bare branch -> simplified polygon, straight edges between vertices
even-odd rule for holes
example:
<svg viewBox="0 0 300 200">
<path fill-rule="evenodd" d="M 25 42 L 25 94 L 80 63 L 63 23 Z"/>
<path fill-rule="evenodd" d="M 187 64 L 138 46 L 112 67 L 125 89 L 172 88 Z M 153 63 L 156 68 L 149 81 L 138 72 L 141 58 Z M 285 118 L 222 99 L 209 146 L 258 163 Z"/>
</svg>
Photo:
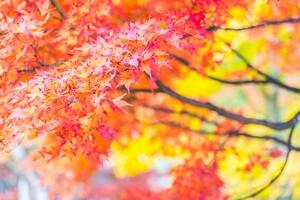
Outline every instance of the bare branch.
<svg viewBox="0 0 300 200">
<path fill-rule="evenodd" d="M 36 66 L 34 67 L 28 68 L 17 70 L 17 72 L 22 73 L 32 72 L 38 69 L 39 67 L 40 66 Z"/>
<path fill-rule="evenodd" d="M 131 88 L 128 90 L 132 93 L 157 93 L 160 91 L 158 89 L 154 89 L 142 88 Z"/>
<path fill-rule="evenodd" d="M 269 140 L 282 145 L 294 151 L 300 152 L 300 147 L 294 146 L 290 143 L 284 141 L 276 137 L 268 136 L 264 136 L 252 135 L 248 133 L 237 131 L 239 130 L 231 130 L 226 132 L 220 133 L 215 133 L 201 129 L 197 130 L 192 129 L 177 122 L 171 121 L 157 121 L 159 122 L 151 123 L 152 125 L 161 124 L 172 127 L 177 128 L 179 128 L 188 131 L 206 135 L 216 134 L 218 136 L 223 137 L 221 136 L 239 137 L 243 137 L 255 139 L 262 140 L 266 141 Z"/>
<path fill-rule="evenodd" d="M 259 24 L 254 25 L 245 27 L 237 28 L 224 27 L 218 26 L 212 26 L 208 28 L 207 27 L 207 31 L 212 32 L 219 30 L 232 31 L 240 31 L 254 29 L 260 28 L 268 26 L 272 26 L 276 25 L 287 24 L 299 23 L 300 22 L 300 18 L 287 18 L 289 19 L 279 20 L 272 20 L 263 22 Z"/>
<path fill-rule="evenodd" d="M 210 124 L 214 125 L 218 125 L 218 123 L 216 121 L 210 120 L 204 117 L 192 112 L 186 110 L 176 111 L 168 108 L 162 107 L 153 106 L 147 105 L 143 105 L 143 107 L 149 108 L 156 111 L 161 112 L 174 114 L 178 114 L 185 115 L 199 119 L 202 121 L 207 123 Z"/>
<path fill-rule="evenodd" d="M 59 4 L 58 4 L 56 0 L 50 0 L 51 3 L 55 8 L 61 16 L 62 18 L 66 18 L 66 16 Z"/>
<path fill-rule="evenodd" d="M 167 52 L 169 56 L 170 56 L 181 63 L 191 68 L 192 70 L 196 71 L 196 69 L 195 69 L 191 67 L 190 67 L 190 63 L 185 59 L 170 52 Z"/>
<path fill-rule="evenodd" d="M 292 138 L 294 131 L 295 125 L 293 125 L 290 131 L 290 133 L 288 139 L 287 145 L 288 149 L 288 151 L 286 155 L 285 160 L 280 170 L 275 177 L 274 177 L 264 186 L 251 194 L 245 196 L 240 198 L 235 199 L 238 200 L 243 200 L 248 199 L 254 197 L 258 195 L 270 187 L 282 174 L 287 164 L 291 150 L 292 150 L 291 146 Z"/>
<path fill-rule="evenodd" d="M 159 80 L 157 80 L 156 83 L 160 91 L 180 101 L 196 107 L 209 109 L 210 110 L 215 112 L 224 117 L 247 124 L 255 124 L 260 125 L 271 128 L 271 129 L 282 130 L 289 128 L 296 124 L 300 115 L 300 111 L 295 114 L 291 119 L 285 122 L 273 122 L 262 119 L 251 118 L 245 117 L 239 114 L 234 113 L 226 110 L 211 103 L 193 99 L 184 96 L 179 94 L 170 88 L 166 86 Z"/>
<path fill-rule="evenodd" d="M 61 65 L 64 61 L 60 62 L 56 62 L 52 64 L 45 63 L 41 61 L 37 61 L 39 65 L 29 68 L 28 68 L 17 70 L 17 72 L 22 73 L 32 72 L 41 68 L 45 68 L 50 67 Z"/>
<path fill-rule="evenodd" d="M 282 88 L 295 93 L 300 93 L 300 88 L 297 88 L 290 86 L 287 85 L 267 74 L 256 68 L 240 53 L 237 50 L 233 49 L 232 48 L 233 53 L 239 57 L 247 66 L 249 68 L 253 70 L 265 78 L 267 82 Z"/>
<path fill-rule="evenodd" d="M 236 50 L 231 48 L 232 52 L 244 62 L 248 68 L 256 72 L 263 77 L 264 77 L 264 80 L 240 80 L 234 81 L 226 80 L 211 76 L 207 76 L 209 79 L 220 82 L 226 84 L 236 85 L 253 84 L 272 84 L 291 92 L 298 93 L 300 93 L 300 88 L 289 86 L 273 77 L 263 72 L 255 67 L 240 53 Z M 185 59 L 176 55 L 169 53 L 169 55 L 190 69 L 197 72 L 197 70 L 190 66 L 189 62 Z"/>
<path fill-rule="evenodd" d="M 226 84 L 234 85 L 238 85 L 255 84 L 266 84 L 270 83 L 266 80 L 234 80 L 236 81 L 226 80 L 222 79 L 208 75 L 207 78 L 208 78 L 215 81 Z"/>
<path fill-rule="evenodd" d="M 300 151 L 300 147 L 293 146 L 292 144 L 289 145 L 288 143 L 283 140 L 280 139 L 276 137 L 268 136 L 263 136 L 253 135 L 248 133 L 236 131 L 230 131 L 225 134 L 228 134 L 229 136 L 240 137 L 238 136 L 244 137 L 256 139 L 263 140 L 269 140 L 285 146 L 289 148 L 294 151 Z"/>
<path fill-rule="evenodd" d="M 205 135 L 212 134 L 212 132 L 201 129 L 202 130 L 194 130 L 177 122 L 171 121 L 156 121 L 158 122 L 149 123 L 152 125 L 165 125 L 170 127 L 177 128 L 187 131 L 192 132 L 203 134 Z"/>
</svg>

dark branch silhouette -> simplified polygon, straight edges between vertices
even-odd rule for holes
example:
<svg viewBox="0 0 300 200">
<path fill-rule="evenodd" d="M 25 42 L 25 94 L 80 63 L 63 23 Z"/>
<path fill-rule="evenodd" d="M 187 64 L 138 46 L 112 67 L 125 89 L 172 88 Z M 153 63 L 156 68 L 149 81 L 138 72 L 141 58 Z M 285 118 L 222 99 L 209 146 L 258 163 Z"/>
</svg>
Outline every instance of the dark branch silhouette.
<svg viewBox="0 0 300 200">
<path fill-rule="evenodd" d="M 50 0 L 51 4 L 54 6 L 57 11 L 61 16 L 63 19 L 67 17 L 66 16 L 64 12 L 60 6 L 57 2 L 56 0 Z"/>
<path fill-rule="evenodd" d="M 268 84 L 268 81 L 266 80 L 236 80 L 234 81 L 230 80 L 226 80 L 222 79 L 212 76 L 208 75 L 207 78 L 208 78 L 215 81 L 226 84 L 237 85 L 255 84 Z"/>
<path fill-rule="evenodd" d="M 188 116 L 196 118 L 200 120 L 209 124 L 215 125 L 219 125 L 216 121 L 210 120 L 204 117 L 192 112 L 186 110 L 176 111 L 168 108 L 155 106 L 145 105 L 142 106 L 148 108 L 149 108 L 156 111 L 161 112 L 173 114 L 187 115 Z"/>
<path fill-rule="evenodd" d="M 266 82 L 275 85 L 279 87 L 295 93 L 300 93 L 300 88 L 297 88 L 290 86 L 287 85 L 267 74 L 256 68 L 240 53 L 237 50 L 233 49 L 232 48 L 232 52 L 240 58 L 247 66 L 249 68 L 253 70 L 259 74 L 260 75 L 264 77 Z"/>
<path fill-rule="evenodd" d="M 172 53 L 168 52 L 167 52 L 169 56 L 170 56 L 178 61 L 183 64 L 191 68 L 191 69 L 195 71 L 197 70 L 193 68 L 191 67 L 190 67 L 190 63 L 185 59 Z"/>
<path fill-rule="evenodd" d="M 236 131 L 234 131 L 236 130 L 232 131 L 225 133 L 229 135 L 230 136 L 238 137 L 236 136 L 238 136 L 250 138 L 262 140 L 269 140 L 285 146 L 291 148 L 291 150 L 296 151 L 300 151 L 300 147 L 293 146 L 292 144 L 289 145 L 288 143 L 283 140 L 276 137 L 268 136 L 263 136 L 253 135 L 248 133 Z"/>
<path fill-rule="evenodd" d="M 282 130 L 287 129 L 291 127 L 297 123 L 300 115 L 300 111 L 295 114 L 291 119 L 285 122 L 272 122 L 267 120 L 261 119 L 244 117 L 243 115 L 238 114 L 228 111 L 209 102 L 202 101 L 189 98 L 185 96 L 179 94 L 170 88 L 166 86 L 159 80 L 157 80 L 156 83 L 160 92 L 162 92 L 180 101 L 196 107 L 209 109 L 210 110 L 215 112 L 224 117 L 247 124 L 255 124 L 260 125 L 271 128 L 271 129 Z"/>
<path fill-rule="evenodd" d="M 65 61 L 60 62 L 56 62 L 52 64 L 45 63 L 41 61 L 37 61 L 38 65 L 35 66 L 30 68 L 26 68 L 18 70 L 17 71 L 17 72 L 22 73 L 32 72 L 42 68 L 46 68 L 51 67 L 58 66 L 64 63 Z"/>
<path fill-rule="evenodd" d="M 294 131 L 295 125 L 291 128 L 290 133 L 288 139 L 288 146 L 287 144 L 288 150 L 285 159 L 285 160 L 280 170 L 275 177 L 270 180 L 266 185 L 254 192 L 250 194 L 240 198 L 235 199 L 237 200 L 243 200 L 248 199 L 254 197 L 258 195 L 270 187 L 282 174 L 287 164 L 289 157 L 290 154 L 292 149 L 291 146 L 292 138 Z"/>
<path fill-rule="evenodd" d="M 160 91 L 158 89 L 154 89 L 142 88 L 130 88 L 129 91 L 131 93 L 156 93 Z M 126 88 L 124 88 L 122 89 L 126 90 Z"/>
<path fill-rule="evenodd" d="M 279 144 L 291 149 L 291 150 L 295 151 L 300 152 L 300 147 L 294 146 L 291 144 L 283 140 L 276 137 L 270 136 L 261 136 L 249 134 L 250 133 L 241 132 L 238 130 L 231 130 L 226 132 L 218 133 L 213 132 L 202 129 L 196 130 L 192 129 L 177 122 L 171 121 L 156 121 L 158 122 L 151 123 L 151 125 L 155 125 L 160 124 L 176 128 L 180 128 L 180 129 L 205 135 L 210 135 L 214 134 L 221 137 L 223 136 L 238 137 L 244 137 L 254 139 L 262 140 L 267 141 L 267 140 L 272 141 Z"/>
<path fill-rule="evenodd" d="M 207 31 L 212 32 L 219 30 L 232 31 L 239 31 L 255 29 L 264 27 L 269 26 L 271 26 L 285 24 L 299 23 L 300 22 L 300 18 L 287 18 L 289 19 L 279 20 L 273 20 L 267 21 L 254 25 L 245 27 L 237 28 L 224 27 L 218 26 L 211 26 L 207 28 Z"/>
<path fill-rule="evenodd" d="M 275 78 L 263 72 L 255 67 L 240 53 L 236 50 L 231 48 L 232 52 L 245 63 L 248 68 L 254 71 L 263 77 L 264 77 L 264 80 L 238 80 L 234 81 L 221 79 L 213 76 L 208 76 L 206 77 L 210 79 L 221 83 L 235 85 L 254 84 L 272 84 L 277 86 L 288 91 L 295 93 L 300 93 L 300 88 L 289 86 Z M 197 70 L 193 68 L 187 60 L 179 56 L 169 53 L 168 54 L 179 62 L 183 64 L 190 69 L 197 72 Z"/>
</svg>

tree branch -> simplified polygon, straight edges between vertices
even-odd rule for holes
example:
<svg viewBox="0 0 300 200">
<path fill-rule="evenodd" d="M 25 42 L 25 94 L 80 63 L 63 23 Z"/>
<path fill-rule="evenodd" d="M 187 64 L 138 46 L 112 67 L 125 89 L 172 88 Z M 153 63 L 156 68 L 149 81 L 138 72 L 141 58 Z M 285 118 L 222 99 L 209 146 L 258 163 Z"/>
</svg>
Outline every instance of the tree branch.
<svg viewBox="0 0 300 200">
<path fill-rule="evenodd" d="M 248 133 L 236 131 L 230 131 L 225 134 L 228 134 L 230 136 L 238 137 L 238 136 L 250 138 L 262 140 L 269 140 L 285 146 L 289 148 L 294 151 L 299 151 L 300 153 L 300 147 L 293 146 L 292 144 L 289 145 L 288 143 L 283 140 L 280 139 L 276 137 L 268 136 L 264 136 L 252 135 Z"/>
<path fill-rule="evenodd" d="M 202 130 L 194 130 L 177 122 L 171 121 L 156 121 L 158 122 L 149 123 L 152 125 L 165 125 L 170 127 L 177 128 L 187 131 L 203 134 L 205 135 L 212 134 L 212 132 L 204 130 L 200 129 Z"/>
<path fill-rule="evenodd" d="M 176 114 L 185 115 L 199 119 L 204 122 L 209 123 L 207 124 L 218 125 L 218 123 L 216 121 L 210 120 L 204 117 L 192 112 L 186 110 L 176 111 L 168 108 L 162 107 L 153 106 L 147 105 L 141 105 L 144 107 L 149 108 L 156 111 L 161 112 L 173 114 Z"/>
<path fill-rule="evenodd" d="M 232 48 L 232 52 L 242 60 L 247 66 L 249 68 L 256 72 L 260 75 L 264 77 L 266 79 L 267 83 L 270 83 L 277 86 L 292 92 L 296 93 L 300 93 L 300 88 L 297 88 L 290 86 L 287 85 L 267 74 L 256 68 L 240 53 L 237 50 L 233 49 Z"/>
<path fill-rule="evenodd" d="M 154 89 L 142 88 L 131 88 L 128 90 L 132 93 L 156 93 L 160 91 L 158 89 Z"/>
<path fill-rule="evenodd" d="M 294 151 L 300 152 L 300 147 L 294 146 L 293 145 L 282 140 L 276 137 L 268 136 L 262 136 L 252 135 L 248 133 L 237 131 L 239 130 L 231 130 L 226 132 L 220 133 L 218 133 L 217 136 L 222 136 L 239 137 L 243 137 L 261 140 L 269 140 L 282 145 Z M 161 124 L 172 127 L 177 128 L 179 128 L 188 131 L 206 135 L 211 134 L 213 134 L 213 132 L 204 130 L 195 130 L 176 122 L 172 121 L 157 121 L 159 122 L 151 123 L 152 125 Z"/>
<path fill-rule="evenodd" d="M 298 93 L 300 93 L 300 88 L 289 86 L 285 84 L 273 77 L 263 72 L 255 67 L 240 53 L 236 50 L 231 48 L 232 52 L 244 62 L 248 68 L 256 72 L 260 75 L 266 79 L 262 80 L 240 80 L 234 81 L 226 80 L 218 78 L 212 76 L 208 76 L 206 77 L 210 79 L 221 83 L 234 85 L 253 84 L 272 84 L 291 92 Z M 191 67 L 189 62 L 185 59 L 176 55 L 169 53 L 169 55 L 190 69 L 197 72 L 193 67 Z"/>
<path fill-rule="evenodd" d="M 17 72 L 21 73 L 32 72 L 41 68 L 45 68 L 50 67 L 61 65 L 63 62 L 64 64 L 64 61 L 60 62 L 56 62 L 52 64 L 45 63 L 40 61 L 37 61 L 39 65 L 29 68 L 28 68 L 17 70 Z"/>
<path fill-rule="evenodd" d="M 287 18 L 289 19 L 279 20 L 273 20 L 262 22 L 262 23 L 250 26 L 238 28 L 223 27 L 219 26 L 211 26 L 207 28 L 208 33 L 209 32 L 213 32 L 218 30 L 233 31 L 241 31 L 246 30 L 255 29 L 268 26 L 271 26 L 285 24 L 294 23 L 298 23 L 300 22 L 300 18 Z"/>
<path fill-rule="evenodd" d="M 215 81 L 226 84 L 235 85 L 239 85 L 254 84 L 266 84 L 270 83 L 266 80 L 235 80 L 237 81 L 226 80 L 215 77 L 208 75 L 207 78 L 208 78 Z"/>
<path fill-rule="evenodd" d="M 245 196 L 240 198 L 235 199 L 237 200 L 243 200 L 254 197 L 258 195 L 270 187 L 282 174 L 287 164 L 291 150 L 292 150 L 291 146 L 292 138 L 294 131 L 295 125 L 293 125 L 290 131 L 290 133 L 288 139 L 288 151 L 286 155 L 285 160 L 280 170 L 277 175 L 273 178 L 264 186 L 251 194 Z"/>
<path fill-rule="evenodd" d="M 62 18 L 66 18 L 66 16 L 59 4 L 58 4 L 56 0 L 50 0 L 51 3 L 55 8 L 61 16 Z"/>
<path fill-rule="evenodd" d="M 179 94 L 170 88 L 166 86 L 159 80 L 157 80 L 156 83 L 160 91 L 180 101 L 196 107 L 209 109 L 210 110 L 215 112 L 224 117 L 247 124 L 255 124 L 260 125 L 271 128 L 271 129 L 282 130 L 289 128 L 296 124 L 298 122 L 300 115 L 300 111 L 295 114 L 291 119 L 285 122 L 273 122 L 262 119 L 250 118 L 228 111 L 209 102 L 206 102 L 189 98 Z"/>
</svg>

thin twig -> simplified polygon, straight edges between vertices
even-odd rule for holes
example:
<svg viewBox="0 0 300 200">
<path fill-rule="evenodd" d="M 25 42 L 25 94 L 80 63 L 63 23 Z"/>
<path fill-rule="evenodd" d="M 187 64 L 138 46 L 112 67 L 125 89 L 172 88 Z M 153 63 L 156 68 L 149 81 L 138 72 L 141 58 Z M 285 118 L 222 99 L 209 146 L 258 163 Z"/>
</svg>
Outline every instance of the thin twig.
<svg viewBox="0 0 300 200">
<path fill-rule="evenodd" d="M 147 105 L 141 105 L 144 107 L 149 108 L 156 111 L 161 112 L 175 114 L 185 115 L 199 119 L 204 122 L 209 123 L 207 124 L 218 125 L 218 123 L 216 121 L 210 120 L 204 117 L 190 111 L 185 110 L 177 111 L 164 107 L 153 106 Z"/>
<path fill-rule="evenodd" d="M 56 0 L 50 0 L 51 3 L 55 8 L 61 16 L 62 18 L 66 18 L 66 16 L 64 12 L 60 6 L 57 2 Z"/>
<path fill-rule="evenodd" d="M 60 62 L 56 62 L 52 64 L 45 63 L 41 61 L 37 61 L 39 65 L 29 68 L 28 68 L 17 70 L 17 72 L 22 73 L 32 72 L 41 68 L 46 68 L 60 65 L 64 63 L 64 61 Z"/>
<path fill-rule="evenodd" d="M 235 85 L 254 84 L 272 84 L 277 86 L 288 91 L 296 93 L 300 93 L 300 88 L 289 86 L 273 77 L 263 72 L 252 65 L 241 53 L 236 50 L 231 48 L 232 52 L 245 63 L 248 68 L 256 72 L 263 77 L 264 77 L 264 80 L 238 80 L 236 81 L 226 80 L 211 76 L 205 76 L 208 78 L 215 81 L 226 84 Z M 179 56 L 169 53 L 168 52 L 169 55 L 190 69 L 197 72 L 197 70 L 191 66 L 189 62 L 185 59 Z"/>
<path fill-rule="evenodd" d="M 256 72 L 260 75 L 264 77 L 265 78 L 267 82 L 280 87 L 281 88 L 282 88 L 295 93 L 300 93 L 300 88 L 296 88 L 291 86 L 289 86 L 285 84 L 273 77 L 263 72 L 252 65 L 241 53 L 234 49 L 232 49 L 232 52 L 242 60 L 247 66 L 249 68 Z"/>
<path fill-rule="evenodd" d="M 226 80 L 222 79 L 212 76 L 208 75 L 207 78 L 208 78 L 215 81 L 226 84 L 234 85 L 238 85 L 253 84 L 268 84 L 268 81 L 266 80 L 233 80 L 235 81 L 230 80 Z"/>
<path fill-rule="evenodd" d="M 292 138 L 294 131 L 295 125 L 291 127 L 290 133 L 288 139 L 288 151 L 286 155 L 285 160 L 280 170 L 277 174 L 277 175 L 272 178 L 267 184 L 256 191 L 250 194 L 240 198 L 235 199 L 238 200 L 243 200 L 248 199 L 254 197 L 258 195 L 270 187 L 282 174 L 286 166 L 292 149 L 291 146 Z"/>
<path fill-rule="evenodd" d="M 158 121 L 150 123 L 150 125 L 163 125 L 171 127 L 180 129 L 191 132 L 199 133 L 204 135 L 208 135 L 213 133 L 211 131 L 203 130 L 204 129 L 194 130 L 177 122 L 173 121 L 165 121 L 159 120 L 161 121 Z"/>
<path fill-rule="evenodd" d="M 212 32 L 219 30 L 232 31 L 241 31 L 246 30 L 255 29 L 268 26 L 271 26 L 285 24 L 299 23 L 300 22 L 300 18 L 287 18 L 289 19 L 279 20 L 273 20 L 262 22 L 262 23 L 250 26 L 238 28 L 225 27 L 217 26 L 209 26 L 211 27 L 207 28 L 207 31 Z"/>
<path fill-rule="evenodd" d="M 129 89 L 130 93 L 157 93 L 160 91 L 158 89 L 154 89 L 142 88 L 131 88 Z"/>
<path fill-rule="evenodd" d="M 280 144 L 294 151 L 300 152 L 300 147 L 295 146 L 276 137 L 268 136 L 262 136 L 252 135 L 248 133 L 241 132 L 237 130 L 232 130 L 220 133 L 216 133 L 214 132 L 208 131 L 201 129 L 195 130 L 181 124 L 177 122 L 171 121 L 158 121 L 154 123 L 151 123 L 151 125 L 163 124 L 164 125 L 176 128 L 179 128 L 187 131 L 194 132 L 199 134 L 210 135 L 214 134 L 218 136 L 240 137 L 244 137 L 254 139 L 262 140 L 266 141 L 267 140 L 272 141 L 276 143 Z"/>
<path fill-rule="evenodd" d="M 249 118 L 242 115 L 238 114 L 228 111 L 209 102 L 202 101 L 189 98 L 178 93 L 173 90 L 165 85 L 159 80 L 157 80 L 156 83 L 160 91 L 180 101 L 196 107 L 209 109 L 210 110 L 215 112 L 224 117 L 247 124 L 255 124 L 260 125 L 271 128 L 271 129 L 282 130 L 289 128 L 296 124 L 300 115 L 300 111 L 295 114 L 290 120 L 283 122 L 273 122 L 262 119 L 253 118 Z"/>
<path fill-rule="evenodd" d="M 269 140 L 285 146 L 291 148 L 291 150 L 296 151 L 300 151 L 300 147 L 294 146 L 289 144 L 283 140 L 276 137 L 269 136 L 265 135 L 262 136 L 254 135 L 248 133 L 236 131 L 230 131 L 225 134 L 228 134 L 230 136 L 236 137 L 240 137 L 238 136 L 249 138 L 263 140 Z"/>
</svg>

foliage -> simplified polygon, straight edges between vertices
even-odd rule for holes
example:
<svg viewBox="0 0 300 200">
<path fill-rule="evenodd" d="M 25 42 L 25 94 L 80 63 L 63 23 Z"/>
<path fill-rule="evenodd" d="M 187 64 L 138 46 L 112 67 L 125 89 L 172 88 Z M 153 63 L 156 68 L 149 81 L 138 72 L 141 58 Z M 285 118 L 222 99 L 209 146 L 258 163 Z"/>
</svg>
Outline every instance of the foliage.
<svg viewBox="0 0 300 200">
<path fill-rule="evenodd" d="M 100 196 L 112 199 L 229 199 L 254 197 L 272 199 L 288 197 L 295 199 L 300 198 L 298 191 L 300 176 L 295 166 L 299 159 L 297 124 L 300 117 L 298 98 L 300 91 L 299 85 L 298 44 L 300 37 L 300 2 L 283 0 L 120 0 L 1 0 L 0 5 L 0 136 L 1 163 L 5 166 L 0 172 L 9 170 L 17 176 L 0 182 L 1 198 L 16 198 L 16 188 L 11 186 L 8 194 L 1 192 L 2 183 L 22 177 L 35 177 L 38 183 L 26 179 L 29 184 L 48 188 L 47 196 L 51 199 L 61 198 L 70 199 L 96 199 Z M 101 182 L 99 176 L 106 179 Z"/>
</svg>

